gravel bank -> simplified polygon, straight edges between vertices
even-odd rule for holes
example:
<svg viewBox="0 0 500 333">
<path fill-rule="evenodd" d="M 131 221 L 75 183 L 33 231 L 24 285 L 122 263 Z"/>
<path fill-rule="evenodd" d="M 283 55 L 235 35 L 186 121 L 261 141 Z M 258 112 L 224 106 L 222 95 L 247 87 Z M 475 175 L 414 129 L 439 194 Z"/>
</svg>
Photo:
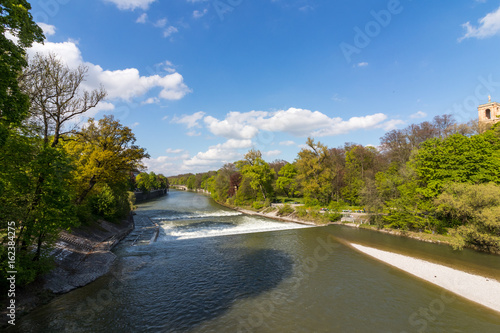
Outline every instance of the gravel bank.
<svg viewBox="0 0 500 333">
<path fill-rule="evenodd" d="M 356 249 L 377 259 L 425 280 L 463 297 L 497 311 L 500 313 L 500 282 L 493 279 L 471 274 L 448 267 L 402 255 L 356 244 L 349 244 Z"/>
</svg>

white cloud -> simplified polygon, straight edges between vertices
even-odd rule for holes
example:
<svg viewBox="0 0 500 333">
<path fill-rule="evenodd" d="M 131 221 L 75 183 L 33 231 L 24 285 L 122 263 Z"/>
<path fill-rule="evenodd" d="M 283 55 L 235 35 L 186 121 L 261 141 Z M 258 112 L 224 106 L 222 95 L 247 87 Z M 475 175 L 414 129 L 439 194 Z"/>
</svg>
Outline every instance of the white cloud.
<svg viewBox="0 0 500 333">
<path fill-rule="evenodd" d="M 195 10 L 193 12 L 193 17 L 196 19 L 200 18 L 207 14 L 208 10 L 208 9 L 205 8 L 203 11 Z"/>
<path fill-rule="evenodd" d="M 414 119 L 423 118 L 427 117 L 427 114 L 426 113 L 422 111 L 419 111 L 415 113 L 409 116 L 411 117 L 409 118 Z"/>
<path fill-rule="evenodd" d="M 279 150 L 271 150 L 273 151 L 268 151 L 263 153 L 264 156 L 270 157 L 274 157 L 280 155 L 282 152 Z"/>
<path fill-rule="evenodd" d="M 290 146 L 295 145 L 297 144 L 293 141 L 289 140 L 287 141 L 283 141 L 278 144 L 284 146 Z"/>
<path fill-rule="evenodd" d="M 381 113 L 360 117 L 353 117 L 346 121 L 338 117 L 332 118 L 318 111 L 312 111 L 304 109 L 292 108 L 274 112 L 256 111 L 252 111 L 244 113 L 236 112 L 229 112 L 224 120 L 219 120 L 211 116 L 204 117 L 204 122 L 212 134 L 230 139 L 250 139 L 256 136 L 260 130 L 272 132 L 284 132 L 299 137 L 303 137 L 311 135 L 316 136 L 326 136 L 342 134 L 355 130 L 360 129 L 378 128 L 382 122 L 386 120 L 387 116 Z"/>
<path fill-rule="evenodd" d="M 40 22 L 38 22 L 37 25 L 42 29 L 44 34 L 46 37 L 49 36 L 54 35 L 56 31 L 56 27 L 55 26 Z"/>
<path fill-rule="evenodd" d="M 175 117 L 171 122 L 173 123 L 184 124 L 186 125 L 188 129 L 190 129 L 194 127 L 200 127 L 199 123 L 197 122 L 200 120 L 204 117 L 205 113 L 206 112 L 200 111 L 190 115 L 184 115 L 180 117 Z"/>
<path fill-rule="evenodd" d="M 138 18 L 137 17 L 136 23 L 146 23 L 148 17 L 146 13 L 141 14 Z"/>
<path fill-rule="evenodd" d="M 134 128 L 140 125 L 140 123 L 138 122 L 133 123 L 130 127 L 130 128 Z"/>
<path fill-rule="evenodd" d="M 246 125 L 239 119 L 239 115 L 243 115 L 238 112 L 230 112 L 226 119 L 221 121 L 211 116 L 204 117 L 204 121 L 211 133 L 220 136 L 227 138 L 244 139 L 249 139 L 254 137 L 258 133 L 258 129 L 251 125 Z"/>
<path fill-rule="evenodd" d="M 177 72 L 163 76 L 159 75 L 141 76 L 138 69 L 134 68 L 130 68 L 119 70 L 104 70 L 101 66 L 84 61 L 80 50 L 75 41 L 70 41 L 59 43 L 46 42 L 42 44 L 35 43 L 28 51 L 28 55 L 32 56 L 37 53 L 47 54 L 50 53 L 55 53 L 70 67 L 75 68 L 82 64 L 88 66 L 88 74 L 87 79 L 84 83 L 84 88 L 93 89 L 98 87 L 101 83 L 108 92 L 107 99 L 111 100 L 116 99 L 122 99 L 128 101 L 132 98 L 139 97 L 144 95 L 154 88 L 161 88 L 157 98 L 168 100 L 178 100 L 182 98 L 191 91 L 183 81 L 182 75 Z"/>
<path fill-rule="evenodd" d="M 161 19 L 160 19 L 156 21 L 153 25 L 156 27 L 162 28 L 166 26 L 167 22 L 167 19 L 165 18 Z"/>
<path fill-rule="evenodd" d="M 369 65 L 368 62 L 361 62 L 356 65 L 358 67 L 365 67 Z"/>
<path fill-rule="evenodd" d="M 148 9 L 150 4 L 156 1 L 157 0 L 104 0 L 105 2 L 109 2 L 115 4 L 119 10 L 134 10 L 137 8 L 144 9 L 142 10 L 146 10 Z"/>
<path fill-rule="evenodd" d="M 404 125 L 406 122 L 402 120 L 394 119 L 390 120 L 389 120 L 383 123 L 378 126 L 379 128 L 383 128 L 384 130 L 389 131 L 394 129 L 400 126 L 400 125 Z"/>
<path fill-rule="evenodd" d="M 184 151 L 184 149 L 176 149 L 168 148 L 167 150 L 166 148 L 166 153 L 171 154 L 178 154 Z"/>
<path fill-rule="evenodd" d="M 190 130 L 192 131 L 189 131 L 185 134 L 192 137 L 196 136 L 200 136 L 201 134 L 202 133 L 195 130 Z"/>
<path fill-rule="evenodd" d="M 151 97 L 147 99 L 140 104 L 156 104 L 160 102 L 159 98 L 155 97 Z"/>
<path fill-rule="evenodd" d="M 163 37 L 168 38 L 166 37 L 170 37 L 173 34 L 178 32 L 178 30 L 177 28 L 173 26 L 170 26 L 166 28 L 163 32 Z"/>
<path fill-rule="evenodd" d="M 482 39 L 486 38 L 491 37 L 500 33 L 500 6 L 496 11 L 489 13 L 484 17 L 479 20 L 479 27 L 474 27 L 468 22 L 462 25 L 466 30 L 465 35 L 460 38 L 459 37 L 459 41 L 469 38 L 475 38 Z"/>
<path fill-rule="evenodd" d="M 252 147 L 252 140 L 242 140 L 230 139 L 224 143 L 211 146 L 208 150 L 204 152 L 200 152 L 190 159 L 184 161 L 184 167 L 203 166 L 213 166 L 220 165 L 224 163 L 231 163 L 238 159 L 242 158 L 243 154 L 237 151 L 240 149 L 247 149 Z"/>
</svg>

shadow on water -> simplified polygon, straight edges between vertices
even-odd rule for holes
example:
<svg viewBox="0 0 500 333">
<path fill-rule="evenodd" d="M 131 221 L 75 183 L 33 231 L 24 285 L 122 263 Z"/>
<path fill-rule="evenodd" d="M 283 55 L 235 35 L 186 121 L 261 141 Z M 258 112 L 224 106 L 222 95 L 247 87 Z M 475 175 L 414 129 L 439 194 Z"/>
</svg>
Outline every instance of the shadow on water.
<svg viewBox="0 0 500 333">
<path fill-rule="evenodd" d="M 170 332 L 186 331 L 206 321 L 217 318 L 223 314 L 239 299 L 256 296 L 262 293 L 272 290 L 278 286 L 281 281 L 291 276 L 293 267 L 292 259 L 286 253 L 271 249 L 257 249 L 225 248 L 215 251 L 211 250 L 199 256 L 195 263 L 189 263 L 190 267 L 187 271 L 182 259 L 170 264 L 169 269 L 171 273 L 163 276 L 161 284 L 165 286 L 164 304 L 154 307 L 155 310 L 153 316 L 160 319 L 155 328 Z M 179 256 L 181 253 L 170 253 L 170 256 Z"/>
<path fill-rule="evenodd" d="M 285 279 L 292 275 L 293 261 L 289 254 L 278 250 L 239 248 L 221 246 L 210 240 L 205 241 L 185 241 L 182 246 L 166 246 L 160 242 L 154 245 L 149 253 L 142 255 L 139 248 L 125 247 L 120 250 L 119 261 L 115 266 L 115 272 L 106 276 L 87 286 L 62 296 L 33 312 L 22 319 L 12 332 L 121 332 L 130 331 L 153 332 L 186 332 L 205 322 L 223 315 L 239 300 L 251 297 L 273 290 Z M 88 299 L 103 294 L 109 284 L 118 278 L 120 288 L 112 291 L 111 303 L 95 311 Z M 77 330 L 68 330 L 69 326 Z"/>
</svg>

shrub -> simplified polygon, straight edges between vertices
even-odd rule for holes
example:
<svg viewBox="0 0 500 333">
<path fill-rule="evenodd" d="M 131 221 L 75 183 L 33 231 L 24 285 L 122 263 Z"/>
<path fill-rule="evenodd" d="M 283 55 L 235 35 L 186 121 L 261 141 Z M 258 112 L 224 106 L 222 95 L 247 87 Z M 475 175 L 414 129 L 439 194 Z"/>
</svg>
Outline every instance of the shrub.
<svg viewBox="0 0 500 333">
<path fill-rule="evenodd" d="M 289 204 L 285 204 L 281 206 L 280 206 L 278 210 L 278 215 L 281 216 L 289 215 L 295 211 Z"/>
</svg>

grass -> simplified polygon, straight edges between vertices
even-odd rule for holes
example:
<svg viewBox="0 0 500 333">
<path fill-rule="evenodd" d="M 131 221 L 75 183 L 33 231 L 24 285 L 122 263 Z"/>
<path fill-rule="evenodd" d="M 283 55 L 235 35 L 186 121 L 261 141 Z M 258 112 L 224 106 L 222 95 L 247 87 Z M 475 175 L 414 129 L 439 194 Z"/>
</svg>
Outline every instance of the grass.
<svg viewBox="0 0 500 333">
<path fill-rule="evenodd" d="M 304 204 L 304 198 L 289 198 L 285 196 L 277 196 L 276 198 L 276 202 L 279 203 L 286 203 L 290 204 L 296 202 L 297 202 L 300 204 Z"/>
</svg>

